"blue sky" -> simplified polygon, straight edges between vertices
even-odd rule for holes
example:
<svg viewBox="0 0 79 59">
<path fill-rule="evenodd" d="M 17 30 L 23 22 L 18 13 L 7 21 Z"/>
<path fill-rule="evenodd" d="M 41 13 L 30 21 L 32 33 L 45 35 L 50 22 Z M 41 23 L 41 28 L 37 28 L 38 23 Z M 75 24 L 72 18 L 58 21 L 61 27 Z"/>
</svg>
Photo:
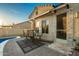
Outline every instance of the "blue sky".
<svg viewBox="0 0 79 59">
<path fill-rule="evenodd" d="M 34 7 L 45 4 L 43 3 L 11 3 L 7 4 L 0 4 L 0 25 L 3 24 L 1 25 L 6 24 L 10 24 L 22 22 L 28 20 L 28 16 L 30 15 L 34 8 Z M 56 3 L 56 4 L 54 3 L 55 5 L 59 5 Z"/>
</svg>

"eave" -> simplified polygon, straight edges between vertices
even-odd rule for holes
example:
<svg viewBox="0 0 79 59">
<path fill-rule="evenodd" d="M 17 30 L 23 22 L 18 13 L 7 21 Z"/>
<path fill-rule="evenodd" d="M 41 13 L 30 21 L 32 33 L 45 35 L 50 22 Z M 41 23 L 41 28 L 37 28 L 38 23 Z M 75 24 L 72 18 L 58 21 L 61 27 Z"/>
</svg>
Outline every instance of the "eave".
<svg viewBox="0 0 79 59">
<path fill-rule="evenodd" d="M 37 18 L 45 15 L 51 13 L 53 14 L 57 12 L 56 11 L 63 8 L 68 6 L 68 4 L 63 4 L 53 9 L 43 13 L 39 15 L 35 16 L 29 19 L 32 20 L 33 20 Z"/>
<path fill-rule="evenodd" d="M 50 10 L 46 12 L 36 16 L 32 18 L 29 19 L 32 20 L 45 15 L 51 13 L 53 14 L 55 12 L 53 12 Z"/>
</svg>

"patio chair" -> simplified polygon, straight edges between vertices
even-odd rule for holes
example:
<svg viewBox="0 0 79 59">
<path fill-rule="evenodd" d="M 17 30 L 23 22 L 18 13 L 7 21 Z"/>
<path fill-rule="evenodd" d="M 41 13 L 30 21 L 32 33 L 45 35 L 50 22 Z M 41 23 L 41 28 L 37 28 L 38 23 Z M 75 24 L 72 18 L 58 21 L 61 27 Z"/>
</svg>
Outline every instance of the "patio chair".
<svg viewBox="0 0 79 59">
<path fill-rule="evenodd" d="M 34 39 L 34 35 L 33 30 L 27 30 L 26 39 Z"/>
<path fill-rule="evenodd" d="M 37 30 L 30 30 L 26 31 L 28 32 L 27 38 L 28 36 L 32 42 L 35 43 L 39 43 L 40 40 L 42 35 L 40 34 L 39 33 Z"/>
</svg>

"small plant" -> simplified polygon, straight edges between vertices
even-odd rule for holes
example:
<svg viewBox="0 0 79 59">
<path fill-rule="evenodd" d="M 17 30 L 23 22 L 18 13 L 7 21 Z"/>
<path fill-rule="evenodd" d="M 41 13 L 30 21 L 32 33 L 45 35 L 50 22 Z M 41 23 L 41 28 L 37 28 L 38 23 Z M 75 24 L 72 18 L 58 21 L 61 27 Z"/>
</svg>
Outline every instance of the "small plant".
<svg viewBox="0 0 79 59">
<path fill-rule="evenodd" d="M 75 50 L 79 51 L 79 42 L 76 42 Z"/>
</svg>

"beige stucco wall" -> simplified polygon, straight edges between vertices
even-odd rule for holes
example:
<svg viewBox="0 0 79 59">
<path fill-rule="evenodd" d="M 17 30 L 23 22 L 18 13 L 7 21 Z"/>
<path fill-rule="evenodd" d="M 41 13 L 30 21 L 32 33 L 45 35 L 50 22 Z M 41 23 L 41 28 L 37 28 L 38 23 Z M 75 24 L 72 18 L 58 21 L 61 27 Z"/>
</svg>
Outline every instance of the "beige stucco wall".
<svg viewBox="0 0 79 59">
<path fill-rule="evenodd" d="M 60 42 L 64 42 L 64 43 L 66 42 L 67 43 L 69 44 L 72 45 L 73 40 L 75 38 L 77 39 L 79 38 L 79 27 L 78 27 L 79 26 L 79 20 L 78 19 L 74 18 L 74 10 L 71 9 L 66 9 L 64 8 L 64 9 L 60 9 L 57 14 L 53 14 L 51 16 L 48 16 L 43 18 L 40 18 L 36 20 L 37 23 L 39 21 L 40 22 L 40 28 L 39 28 L 41 33 L 41 22 L 42 20 L 48 20 L 49 23 L 49 33 L 48 34 L 44 34 L 44 37 L 43 38 L 51 41 L 51 40 L 54 40 L 54 41 L 60 41 Z M 61 14 L 66 12 L 67 13 L 67 26 L 66 27 L 67 27 L 67 39 L 66 40 L 59 40 L 56 38 L 56 15 Z M 74 24 L 74 20 L 75 20 L 75 24 Z M 74 32 L 75 29 L 75 32 Z M 76 26 L 74 27 L 74 26 Z M 75 35 L 73 36 L 73 35 Z M 75 19 L 76 19 L 76 20 Z"/>
<path fill-rule="evenodd" d="M 39 26 L 40 34 L 42 30 L 41 28 L 42 26 L 41 27 L 41 21 L 44 20 L 48 20 L 49 24 L 49 33 L 47 34 L 43 34 L 44 36 L 43 37 L 45 40 L 54 41 L 52 40 L 56 41 L 65 42 L 71 45 L 72 45 L 73 39 L 75 39 L 79 40 L 79 18 L 75 18 L 75 13 L 78 12 L 79 12 L 79 4 L 69 4 L 69 9 L 65 8 L 59 9 L 56 14 L 53 14 L 49 16 L 44 17 L 40 17 L 36 19 L 34 19 L 36 24 L 36 22 L 39 22 L 40 23 Z M 58 40 L 56 37 L 56 29 L 57 31 L 56 26 L 56 15 L 61 14 L 63 13 L 67 13 L 67 27 L 66 25 L 67 29 L 67 40 Z"/>
<path fill-rule="evenodd" d="M 66 40 L 62 41 L 64 40 L 58 40 L 59 41 L 66 43 L 64 42 L 66 42 L 71 45 L 72 45 L 74 41 L 72 40 L 75 39 L 78 41 L 79 41 L 79 14 L 78 17 L 75 17 L 76 15 L 75 16 L 76 12 L 79 12 L 79 4 L 69 4 L 70 8 L 69 9 L 65 9 L 64 7 L 64 9 L 60 9 L 58 10 L 56 16 L 58 14 L 65 13 L 66 11 L 67 15 L 67 40 L 65 41 Z M 57 39 L 56 37 L 56 42 L 57 40 Z M 54 18 L 54 20 L 55 20 L 55 19 Z"/>
<path fill-rule="evenodd" d="M 74 18 L 74 16 L 73 11 L 69 10 L 68 9 L 67 16 L 67 40 L 68 44 L 72 45 L 73 44 L 74 34 L 74 22 L 73 24 L 74 20 L 73 22 Z"/>
<path fill-rule="evenodd" d="M 56 18 L 52 13 L 50 16 L 46 16 L 41 18 L 41 17 L 37 19 L 35 19 L 36 26 L 37 26 L 37 22 L 39 22 L 39 32 L 42 33 L 42 25 L 41 27 L 42 20 L 47 20 L 49 24 L 49 26 L 48 24 L 49 29 L 48 33 L 49 32 L 48 34 L 44 33 L 43 32 L 43 36 L 42 39 L 50 41 L 54 41 L 56 38 L 56 22 L 55 18 Z"/>
<path fill-rule="evenodd" d="M 15 36 L 20 36 L 18 35 L 23 36 L 23 30 L 21 29 L 17 29 L 14 28 L 10 29 L 0 29 L 0 37 L 4 37 Z"/>
<path fill-rule="evenodd" d="M 73 28 L 74 32 L 73 30 L 74 34 L 73 32 L 74 36 L 74 40 L 75 39 L 79 41 L 79 14 L 77 18 L 76 16 L 76 13 L 79 12 L 79 3 L 75 3 L 73 4 L 69 4 L 71 11 L 72 9 L 73 15 L 73 26 L 74 26 Z"/>
<path fill-rule="evenodd" d="M 57 14 L 54 14 L 56 18 L 56 19 L 53 20 L 56 20 L 56 23 L 55 23 L 57 26 L 57 15 L 59 15 L 65 13 L 67 13 L 67 21 L 66 19 L 67 25 L 65 30 L 67 30 L 67 33 L 66 40 L 62 39 L 56 38 L 55 42 L 60 43 L 66 43 L 67 45 L 68 40 L 69 36 L 68 38 L 68 33 L 71 31 L 69 26 L 71 25 L 67 23 L 69 23 L 69 11 L 68 13 L 67 8 L 61 8 L 63 9 L 58 9 L 56 13 Z M 56 25 L 55 27 L 57 27 Z M 56 30 L 57 32 L 57 29 Z"/>
<path fill-rule="evenodd" d="M 15 36 L 20 36 L 18 35 L 23 36 L 27 34 L 27 30 L 30 29 L 31 29 L 31 23 L 26 21 L 26 22 L 19 23 L 12 26 L 14 27 L 10 28 L 6 27 L 8 28 L 4 27 L 5 28 L 0 28 L 0 37 Z"/>
<path fill-rule="evenodd" d="M 31 23 L 28 21 L 26 21 L 21 23 L 15 24 L 14 23 L 13 28 L 18 29 L 30 29 L 31 27 Z"/>
<path fill-rule="evenodd" d="M 76 38 L 79 42 L 79 18 L 75 19 L 75 40 Z"/>
<path fill-rule="evenodd" d="M 75 39 L 79 41 L 79 18 L 76 18 L 75 16 L 76 12 L 79 12 L 79 4 L 69 4 L 69 9 L 65 9 L 65 7 L 63 10 L 63 8 L 57 11 L 59 11 L 59 14 L 66 12 L 67 14 L 67 39 L 68 40 L 64 41 L 63 42 L 67 42 L 68 44 L 72 45 L 74 41 L 72 40 Z M 62 41 L 60 39 L 61 43 Z"/>
<path fill-rule="evenodd" d="M 64 43 L 66 42 L 67 43 L 69 42 L 71 45 L 73 40 L 73 16 L 74 16 L 73 11 L 69 9 L 66 9 L 67 8 L 59 9 L 56 14 L 52 14 L 50 16 L 46 16 L 46 17 L 40 17 L 41 18 L 35 19 L 35 23 L 38 22 L 40 23 L 39 26 L 40 27 L 39 29 L 41 34 L 42 29 L 41 28 L 42 26 L 41 26 L 42 20 L 48 20 L 49 23 L 49 33 L 48 34 L 45 34 L 45 33 L 43 35 L 45 35 L 43 37 L 45 40 L 53 41 L 54 40 L 54 41 L 58 41 L 58 42 L 60 41 L 60 42 L 64 42 Z M 58 30 L 56 29 L 56 21 L 58 20 L 56 19 L 57 18 L 57 15 L 62 14 L 62 13 L 67 13 L 67 20 L 66 20 L 67 21 L 67 26 L 66 27 L 67 27 L 67 37 L 66 40 L 58 40 L 58 38 L 56 38 L 56 31 Z M 71 43 L 70 42 L 71 42 Z"/>
</svg>

